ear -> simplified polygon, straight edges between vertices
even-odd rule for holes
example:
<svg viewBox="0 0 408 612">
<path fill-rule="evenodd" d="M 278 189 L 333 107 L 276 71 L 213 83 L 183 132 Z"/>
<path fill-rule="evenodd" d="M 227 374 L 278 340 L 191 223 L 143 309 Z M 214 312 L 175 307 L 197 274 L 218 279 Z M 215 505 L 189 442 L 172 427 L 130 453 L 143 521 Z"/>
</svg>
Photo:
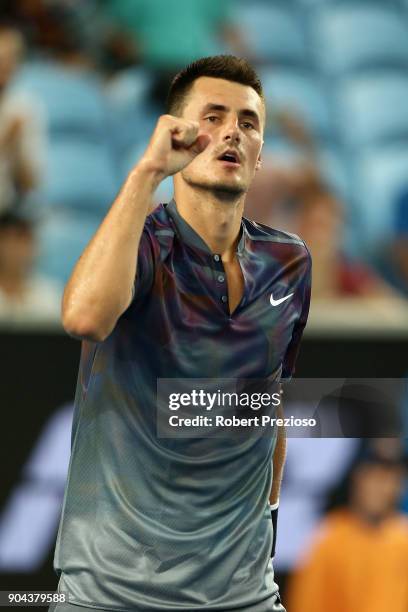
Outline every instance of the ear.
<svg viewBox="0 0 408 612">
<path fill-rule="evenodd" d="M 258 171 L 262 166 L 262 160 L 261 153 L 258 158 L 256 163 L 255 170 Z"/>
</svg>

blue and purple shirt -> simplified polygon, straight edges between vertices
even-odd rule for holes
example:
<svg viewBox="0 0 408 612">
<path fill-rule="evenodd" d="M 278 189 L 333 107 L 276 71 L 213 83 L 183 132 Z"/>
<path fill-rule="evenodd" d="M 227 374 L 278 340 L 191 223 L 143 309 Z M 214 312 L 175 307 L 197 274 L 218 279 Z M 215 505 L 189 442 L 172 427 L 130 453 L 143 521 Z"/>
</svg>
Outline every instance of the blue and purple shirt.
<svg viewBox="0 0 408 612">
<path fill-rule="evenodd" d="M 277 589 L 270 557 L 272 534 L 268 501 L 273 477 L 272 462 L 277 432 L 272 428 L 270 437 L 167 439 L 158 437 L 156 426 L 156 403 L 157 381 L 162 378 L 249 379 L 288 380 L 292 375 L 309 308 L 311 285 L 311 257 L 300 237 L 243 219 L 236 253 L 245 279 L 243 297 L 233 313 L 229 313 L 227 280 L 220 254 L 214 253 L 177 211 L 175 200 L 157 207 L 147 218 L 140 243 L 133 299 L 108 338 L 99 343 L 83 341 L 75 402 L 71 459 L 53 567 L 60 576 L 60 589 L 69 592 L 71 603 L 110 610 L 226 610 L 257 611 L 275 610 Z"/>
</svg>

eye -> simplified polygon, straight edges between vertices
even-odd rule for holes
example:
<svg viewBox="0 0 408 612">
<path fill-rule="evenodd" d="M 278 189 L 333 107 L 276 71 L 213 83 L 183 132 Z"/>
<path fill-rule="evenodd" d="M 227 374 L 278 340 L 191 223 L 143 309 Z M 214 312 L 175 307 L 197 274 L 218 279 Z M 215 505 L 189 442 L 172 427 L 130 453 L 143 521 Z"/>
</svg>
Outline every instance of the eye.
<svg viewBox="0 0 408 612">
<path fill-rule="evenodd" d="M 205 120 L 209 120 L 212 123 L 214 123 L 216 119 L 217 121 L 219 118 L 219 117 L 212 115 L 214 116 L 209 116 L 205 118 Z"/>
<path fill-rule="evenodd" d="M 243 122 L 243 126 L 246 128 L 250 129 L 254 129 L 254 125 L 250 122 Z"/>
</svg>

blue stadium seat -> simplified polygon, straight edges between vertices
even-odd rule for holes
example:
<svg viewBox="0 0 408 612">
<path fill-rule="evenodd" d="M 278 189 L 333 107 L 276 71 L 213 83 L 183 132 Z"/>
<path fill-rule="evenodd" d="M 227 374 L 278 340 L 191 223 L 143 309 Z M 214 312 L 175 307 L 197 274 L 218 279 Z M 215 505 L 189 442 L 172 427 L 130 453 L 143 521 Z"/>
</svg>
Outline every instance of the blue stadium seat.
<svg viewBox="0 0 408 612">
<path fill-rule="evenodd" d="M 336 4 L 332 3 L 316 13 L 311 21 L 312 31 L 315 42 L 315 54 L 318 64 L 330 74 L 339 75 L 363 69 L 386 67 L 408 67 L 408 20 L 402 19 L 401 12 L 394 9 L 385 2 L 383 6 L 374 4 Z"/>
<path fill-rule="evenodd" d="M 34 94 L 44 107 L 50 136 L 65 134 L 71 135 L 76 134 L 89 138 L 97 142 L 106 138 L 107 122 L 109 118 L 108 108 L 101 84 L 97 78 L 90 73 L 64 69 L 62 65 L 49 62 L 35 62 L 24 67 L 15 83 L 16 88 Z"/>
<path fill-rule="evenodd" d="M 299 20 L 296 11 L 292 11 L 282 4 L 275 4 L 267 2 L 254 1 L 256 2 L 235 2 L 233 18 L 241 30 L 250 50 L 261 62 L 274 61 L 287 64 L 302 65 L 309 63 L 307 46 L 305 40 L 304 31 Z"/>
<path fill-rule="evenodd" d="M 135 107 L 124 112 L 112 110 L 112 142 L 114 146 L 116 155 L 121 159 L 128 155 L 128 151 L 139 147 L 146 146 L 149 141 L 159 117 L 160 111 L 154 112 L 147 104 L 142 107 Z"/>
<path fill-rule="evenodd" d="M 120 162 L 120 172 L 121 180 L 123 181 L 132 168 L 136 165 L 142 156 L 148 144 L 148 138 L 146 137 L 144 141 L 134 143 L 126 149 L 121 157 Z"/>
<path fill-rule="evenodd" d="M 327 6 L 332 5 L 339 5 L 352 6 L 359 5 L 380 6 L 384 7 L 384 0 L 294 0 L 299 6 L 307 9 L 311 9 L 324 10 Z M 401 8 L 401 0 L 387 0 L 386 1 L 387 6 L 397 8 Z M 408 2 L 408 0 L 402 0 L 404 2 Z"/>
<path fill-rule="evenodd" d="M 273 115 L 273 110 L 280 110 L 291 111 L 305 122 L 306 126 L 323 139 L 332 139 L 333 133 L 331 110 L 322 81 L 309 71 L 282 69 L 259 70 L 268 107 Z"/>
<path fill-rule="evenodd" d="M 93 216 L 62 211 L 49 215 L 37 230 L 38 246 L 38 257 L 36 263 L 36 272 L 49 276 L 65 284 L 68 280 L 74 266 L 81 254 L 99 226 L 101 219 Z"/>
<path fill-rule="evenodd" d="M 402 188 L 408 186 L 408 140 L 404 146 L 374 148 L 357 156 L 354 165 L 354 183 L 357 203 L 363 220 L 364 239 L 369 246 L 378 243 L 390 236 L 393 229 L 393 213 L 395 201 Z"/>
<path fill-rule="evenodd" d="M 145 103 L 152 85 L 152 73 L 146 69 L 140 68 L 129 68 L 121 71 L 114 76 L 109 82 L 105 90 L 110 103 L 117 112 L 127 112 Z"/>
<path fill-rule="evenodd" d="M 353 77 L 342 82 L 338 89 L 338 94 L 337 98 L 339 114 L 339 125 L 342 137 L 346 144 L 353 147 L 361 147 L 407 139 L 408 135 L 408 76 L 404 73 L 384 72 L 363 77 Z"/>
<path fill-rule="evenodd" d="M 120 72 L 110 83 L 106 89 L 106 93 L 109 104 L 112 130 L 112 141 L 119 157 L 123 157 L 128 149 L 135 146 L 140 142 L 145 142 L 150 136 L 160 113 L 154 110 L 149 102 L 149 97 L 152 81 L 152 74 L 144 69 L 135 69 L 131 68 Z"/>
<path fill-rule="evenodd" d="M 43 190 L 46 201 L 53 207 L 63 207 L 87 211 L 93 211 L 97 214 L 102 215 L 106 213 L 120 186 L 120 178 L 108 147 L 73 138 L 59 138 L 53 140 L 49 146 Z"/>
</svg>

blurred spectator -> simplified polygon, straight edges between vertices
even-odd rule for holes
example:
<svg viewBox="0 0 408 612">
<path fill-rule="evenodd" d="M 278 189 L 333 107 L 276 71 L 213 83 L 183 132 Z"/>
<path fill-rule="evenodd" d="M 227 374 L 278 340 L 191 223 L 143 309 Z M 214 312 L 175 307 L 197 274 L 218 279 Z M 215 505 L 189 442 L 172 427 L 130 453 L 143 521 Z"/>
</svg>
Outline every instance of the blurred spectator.
<svg viewBox="0 0 408 612">
<path fill-rule="evenodd" d="M 15 29 L 8 27 L 0 27 L 0 211 L 9 208 L 17 197 L 22 198 L 38 185 L 41 166 L 41 160 L 43 152 L 43 128 L 41 120 L 41 114 L 32 99 L 20 92 L 13 91 L 12 80 L 21 62 L 24 46 L 22 35 Z"/>
<path fill-rule="evenodd" d="M 245 216 L 254 221 L 265 224 L 278 229 L 293 231 L 296 223 L 296 211 L 300 200 L 305 190 L 309 189 L 310 182 L 315 180 L 316 168 L 312 163 L 301 160 L 297 160 L 288 164 L 276 155 L 264 153 L 262 157 L 262 166 L 257 172 L 248 194 L 245 206 Z"/>
<path fill-rule="evenodd" d="M 289 582 L 286 597 L 289 612 L 382 612 L 387 609 L 396 612 L 406 612 L 408 606 L 408 518 L 396 510 L 402 491 L 405 472 L 404 465 L 401 458 L 390 459 L 369 455 L 358 463 L 352 472 L 347 506 L 329 513 L 316 533 L 312 543 Z"/>
<path fill-rule="evenodd" d="M 394 234 L 392 239 L 383 253 L 379 254 L 379 266 L 387 279 L 408 297 L 408 189 L 404 189 L 395 202 L 394 223 Z"/>
<path fill-rule="evenodd" d="M 85 32 L 87 28 L 83 18 L 89 13 L 77 1 L 67 0 L 0 0 L 1 14 L 3 21 L 14 24 L 23 32 L 29 48 L 30 56 L 52 55 L 56 53 L 76 53 L 78 49 L 87 45 L 86 37 L 93 39 L 89 32 Z M 87 5 L 93 4 L 93 0 L 87 0 Z"/>
<path fill-rule="evenodd" d="M 123 2 L 123 0 L 107 0 L 105 7 L 107 14 L 122 31 L 126 33 L 137 49 L 142 62 L 155 69 L 174 71 L 202 56 L 217 54 L 226 46 L 239 45 L 240 37 L 230 20 L 231 10 L 231 0 L 220 2 L 216 0 L 195 0 L 193 4 L 188 0 L 136 0 L 132 2 Z"/>
<path fill-rule="evenodd" d="M 2 213 L 0 217 L 0 320 L 8 322 L 24 321 L 31 319 L 37 322 L 50 320 L 59 321 L 60 317 L 60 305 L 62 294 L 62 288 L 53 281 L 32 273 L 36 252 L 36 243 L 33 219 L 25 212 L 15 210 Z"/>
<path fill-rule="evenodd" d="M 263 163 L 248 193 L 245 211 L 246 216 L 256 221 L 285 231 L 294 232 L 304 239 L 311 252 L 313 262 L 312 275 L 312 298 L 308 329 L 324 329 L 339 325 L 358 330 L 376 328 L 380 317 L 382 326 L 391 329 L 397 329 L 408 324 L 408 308 L 401 292 L 395 289 L 361 260 L 346 255 L 345 242 L 346 231 L 344 205 L 329 188 L 322 176 L 318 161 L 316 144 L 312 135 L 299 117 L 284 113 L 274 113 L 273 122 L 284 135 L 289 147 L 289 159 L 266 148 L 263 152 Z"/>
<path fill-rule="evenodd" d="M 265 142 L 262 153 L 262 166 L 255 176 L 247 197 L 245 207 L 245 215 L 252 220 L 277 228 L 293 232 L 294 218 L 296 204 L 303 196 L 304 191 L 310 189 L 310 185 L 320 184 L 320 172 L 316 156 L 316 143 L 311 132 L 300 117 L 292 112 L 271 106 L 267 107 L 267 122 L 265 128 Z M 270 150 L 268 140 L 269 134 L 273 139 L 276 135 L 284 149 L 277 152 Z"/>
<path fill-rule="evenodd" d="M 392 296 L 393 292 L 370 268 L 361 262 L 349 260 L 342 252 L 342 247 L 344 236 L 344 212 L 341 203 L 322 185 L 317 182 L 306 188 L 298 205 L 296 225 L 296 231 L 305 241 L 311 253 L 313 262 L 313 282 L 312 291 L 314 299 L 340 297 L 363 297 L 367 298 Z"/>
</svg>

